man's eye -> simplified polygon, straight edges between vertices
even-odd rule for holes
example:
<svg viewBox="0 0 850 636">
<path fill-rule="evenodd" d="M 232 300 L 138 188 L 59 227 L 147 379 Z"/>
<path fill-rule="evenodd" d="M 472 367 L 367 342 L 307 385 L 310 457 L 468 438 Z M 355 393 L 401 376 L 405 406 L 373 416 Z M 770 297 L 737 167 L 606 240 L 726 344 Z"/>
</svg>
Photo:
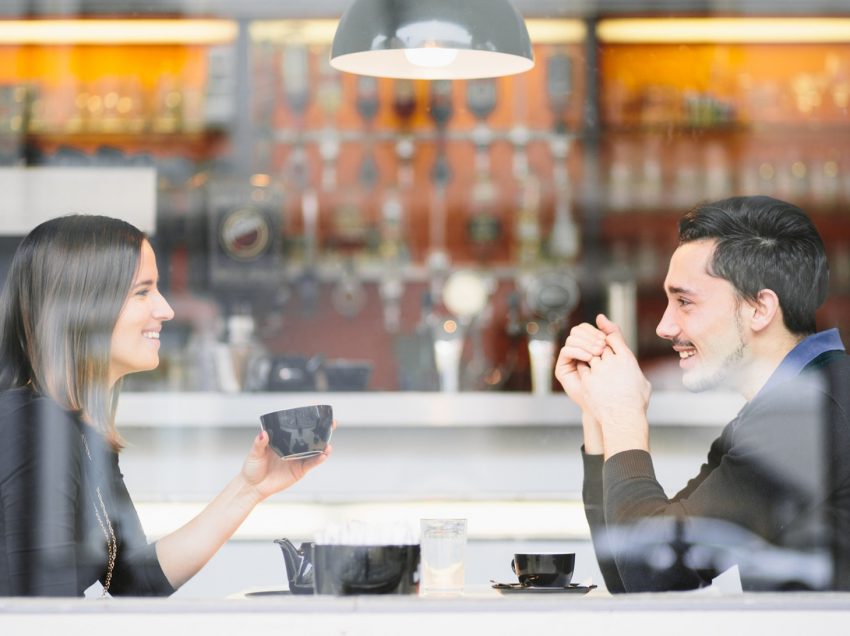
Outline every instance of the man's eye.
<svg viewBox="0 0 850 636">
<path fill-rule="evenodd" d="M 691 304 L 692 303 L 688 300 L 683 298 L 678 298 L 677 301 L 680 307 L 681 306 L 686 306 Z"/>
</svg>

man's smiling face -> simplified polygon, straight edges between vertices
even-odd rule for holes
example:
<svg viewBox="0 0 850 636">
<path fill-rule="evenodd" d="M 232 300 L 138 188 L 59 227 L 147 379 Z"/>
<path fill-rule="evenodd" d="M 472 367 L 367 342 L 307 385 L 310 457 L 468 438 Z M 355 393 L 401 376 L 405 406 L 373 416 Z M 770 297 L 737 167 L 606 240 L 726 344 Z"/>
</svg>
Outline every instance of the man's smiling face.
<svg viewBox="0 0 850 636">
<path fill-rule="evenodd" d="M 743 309 L 747 305 L 739 297 L 729 281 L 709 274 L 711 260 L 716 243 L 713 238 L 685 243 L 678 247 L 672 256 L 664 286 L 668 301 L 667 307 L 656 330 L 659 337 L 670 340 L 675 351 L 679 353 L 684 385 L 690 390 L 698 391 L 719 387 L 735 388 L 739 373 L 746 363 L 748 354 L 748 339 L 743 320 Z"/>
</svg>

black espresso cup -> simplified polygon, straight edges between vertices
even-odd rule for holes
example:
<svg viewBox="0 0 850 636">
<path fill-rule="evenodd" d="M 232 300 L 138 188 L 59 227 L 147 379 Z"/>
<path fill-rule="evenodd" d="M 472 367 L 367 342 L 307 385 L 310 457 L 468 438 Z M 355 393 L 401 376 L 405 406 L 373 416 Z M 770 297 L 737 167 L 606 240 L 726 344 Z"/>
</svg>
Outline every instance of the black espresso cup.
<svg viewBox="0 0 850 636">
<path fill-rule="evenodd" d="M 331 405 L 314 405 L 271 412 L 260 416 L 262 428 L 268 433 L 270 446 L 278 455 L 285 459 L 296 459 L 314 456 L 322 453 L 329 443 L 333 428 L 333 414 Z"/>
<path fill-rule="evenodd" d="M 515 554 L 510 566 L 517 576 L 521 585 L 531 587 L 567 587 L 570 583 L 574 572 L 575 558 L 575 553 L 564 553 L 560 554 Z"/>
<path fill-rule="evenodd" d="M 343 595 L 374 594 L 417 594 L 419 589 L 420 546 L 416 543 L 407 545 L 313 545 L 313 581 L 316 594 Z"/>
</svg>

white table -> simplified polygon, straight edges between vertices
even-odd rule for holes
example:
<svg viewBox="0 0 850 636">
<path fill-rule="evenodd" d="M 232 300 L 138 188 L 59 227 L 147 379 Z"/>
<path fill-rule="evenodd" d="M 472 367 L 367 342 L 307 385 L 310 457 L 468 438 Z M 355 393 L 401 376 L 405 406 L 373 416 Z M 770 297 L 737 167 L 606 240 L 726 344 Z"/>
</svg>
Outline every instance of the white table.
<svg viewBox="0 0 850 636">
<path fill-rule="evenodd" d="M 5 636 L 32 634 L 151 636 L 185 634 L 209 636 L 239 634 L 294 634 L 300 636 L 343 634 L 347 636 L 465 634 L 478 636 L 576 634 L 650 634 L 654 636 L 758 634 L 844 634 L 850 624 L 850 593 L 825 593 L 746 594 L 726 597 L 681 593 L 610 596 L 600 589 L 583 596 L 571 594 L 503 594 L 482 586 L 455 598 L 400 596 L 325 597 L 285 595 L 191 601 L 172 599 L 110 599 L 102 600 L 0 599 L 0 632 Z"/>
</svg>

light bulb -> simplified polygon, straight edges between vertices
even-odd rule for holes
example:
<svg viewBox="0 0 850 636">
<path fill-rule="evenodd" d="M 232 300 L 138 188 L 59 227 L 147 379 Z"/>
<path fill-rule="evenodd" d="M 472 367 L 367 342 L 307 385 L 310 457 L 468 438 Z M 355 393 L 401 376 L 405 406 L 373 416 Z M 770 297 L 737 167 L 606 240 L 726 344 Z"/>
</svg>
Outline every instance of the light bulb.
<svg viewBox="0 0 850 636">
<path fill-rule="evenodd" d="M 404 49 L 404 53 L 406 58 L 412 65 L 429 68 L 441 68 L 451 65 L 455 60 L 458 53 L 458 49 L 451 49 L 435 47 Z"/>
</svg>

